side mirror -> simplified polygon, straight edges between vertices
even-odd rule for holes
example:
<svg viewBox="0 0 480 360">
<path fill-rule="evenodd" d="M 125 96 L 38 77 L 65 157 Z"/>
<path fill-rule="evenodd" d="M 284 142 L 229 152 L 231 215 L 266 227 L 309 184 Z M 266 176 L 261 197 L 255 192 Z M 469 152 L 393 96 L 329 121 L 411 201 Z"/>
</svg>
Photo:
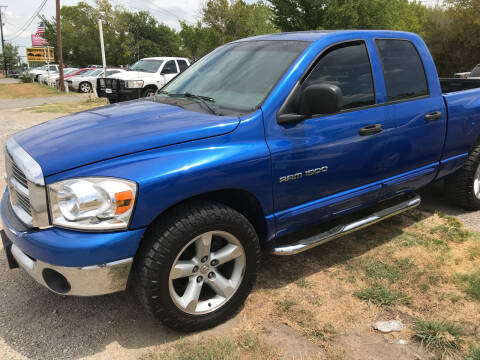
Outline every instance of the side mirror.
<svg viewBox="0 0 480 360">
<path fill-rule="evenodd" d="M 286 113 L 277 115 L 277 123 L 282 124 L 297 123 L 315 115 L 326 115 L 338 112 L 343 108 L 343 94 L 341 89 L 336 85 L 329 83 L 320 83 L 311 85 L 304 89 L 300 95 L 298 113 Z"/>
<path fill-rule="evenodd" d="M 300 97 L 299 113 L 307 116 L 332 114 L 341 111 L 343 104 L 343 94 L 341 89 L 336 85 L 329 83 L 320 83 L 311 85 L 304 89 Z"/>
</svg>

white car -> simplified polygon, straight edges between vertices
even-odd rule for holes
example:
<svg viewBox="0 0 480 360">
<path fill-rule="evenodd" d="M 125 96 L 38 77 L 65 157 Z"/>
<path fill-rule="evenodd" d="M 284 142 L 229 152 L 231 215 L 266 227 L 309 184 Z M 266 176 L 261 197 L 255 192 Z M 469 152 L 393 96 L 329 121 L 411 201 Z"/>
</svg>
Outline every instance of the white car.
<svg viewBox="0 0 480 360">
<path fill-rule="evenodd" d="M 42 75 L 41 78 L 44 77 L 45 80 L 44 81 L 47 85 L 52 86 L 56 86 L 58 80 L 60 76 L 59 73 L 55 73 L 48 76 Z M 65 68 L 64 71 L 64 76 L 65 76 L 71 75 L 75 73 L 80 69 L 76 68 Z"/>
<path fill-rule="evenodd" d="M 39 83 L 43 83 L 51 86 L 55 86 L 56 82 L 56 81 L 59 77 L 59 72 L 51 72 L 50 74 L 46 73 L 41 75 L 39 75 L 38 81 Z M 78 71 L 78 69 L 76 68 L 64 68 L 64 76 L 72 74 Z"/>
<path fill-rule="evenodd" d="M 145 97 L 153 95 L 156 91 L 190 66 L 189 60 L 185 58 L 169 57 L 152 57 L 150 58 L 145 58 L 140 60 L 133 65 L 125 72 L 120 73 L 109 77 L 120 80 L 123 80 L 127 90 L 136 89 L 133 94 L 127 94 L 128 96 L 139 97 L 135 94 L 139 92 L 141 96 Z"/>
<path fill-rule="evenodd" d="M 97 78 L 103 77 L 104 75 L 103 69 L 95 69 L 84 73 L 78 76 L 74 76 L 67 79 L 67 83 L 70 90 L 85 93 L 91 92 L 96 88 Z M 106 74 L 107 77 L 118 73 L 125 72 L 125 69 L 107 69 Z"/>
<path fill-rule="evenodd" d="M 34 80 L 37 81 L 39 80 L 39 76 L 45 74 L 53 73 L 54 72 L 58 72 L 58 65 L 54 64 L 48 64 L 50 65 L 45 65 L 39 68 L 36 68 L 29 71 L 34 77 Z"/>
</svg>

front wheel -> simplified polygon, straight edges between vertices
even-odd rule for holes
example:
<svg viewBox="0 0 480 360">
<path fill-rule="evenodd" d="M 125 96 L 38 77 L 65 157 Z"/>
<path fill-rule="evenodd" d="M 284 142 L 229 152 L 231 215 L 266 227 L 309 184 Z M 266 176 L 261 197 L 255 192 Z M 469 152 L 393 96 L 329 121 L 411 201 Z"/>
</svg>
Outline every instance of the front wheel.
<svg viewBox="0 0 480 360">
<path fill-rule="evenodd" d="M 449 177 L 446 181 L 446 189 L 447 195 L 452 203 L 466 210 L 474 211 L 475 210 L 480 210 L 480 145 L 476 145 L 471 151 L 463 167 L 456 173 Z"/>
<path fill-rule="evenodd" d="M 134 286 L 141 302 L 147 310 L 163 323 L 177 331 L 190 332 L 206 329 L 222 323 L 233 315 L 243 303 L 252 288 L 260 260 L 260 249 L 257 235 L 253 227 L 245 217 L 233 209 L 218 203 L 203 202 L 177 208 L 169 218 L 153 226 L 147 234 L 135 261 Z"/>
<path fill-rule="evenodd" d="M 90 83 L 86 82 L 84 82 L 80 84 L 79 87 L 80 92 L 85 93 L 90 93 L 92 91 L 92 87 Z"/>
</svg>

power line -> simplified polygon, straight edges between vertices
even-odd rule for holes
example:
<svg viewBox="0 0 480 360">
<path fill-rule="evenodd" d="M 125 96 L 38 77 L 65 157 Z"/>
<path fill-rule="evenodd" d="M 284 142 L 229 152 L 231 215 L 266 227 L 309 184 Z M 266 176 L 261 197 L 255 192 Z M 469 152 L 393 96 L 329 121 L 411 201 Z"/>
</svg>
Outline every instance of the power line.
<svg viewBox="0 0 480 360">
<path fill-rule="evenodd" d="M 12 41 L 16 39 L 24 33 L 36 18 L 47 2 L 47 0 L 43 0 L 39 7 L 35 10 L 33 14 L 27 21 L 24 25 L 19 28 L 21 29 L 14 33 L 10 39 L 7 39 L 7 41 Z"/>
</svg>

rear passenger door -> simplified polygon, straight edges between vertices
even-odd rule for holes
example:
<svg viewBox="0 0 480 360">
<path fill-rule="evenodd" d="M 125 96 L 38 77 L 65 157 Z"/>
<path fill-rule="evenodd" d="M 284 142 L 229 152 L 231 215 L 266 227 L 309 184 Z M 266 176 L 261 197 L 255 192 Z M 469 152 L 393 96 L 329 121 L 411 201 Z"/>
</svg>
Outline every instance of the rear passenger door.
<svg viewBox="0 0 480 360">
<path fill-rule="evenodd" d="M 178 60 L 177 61 L 179 67 L 180 73 L 186 70 L 189 66 L 186 60 L 180 59 Z"/>
<path fill-rule="evenodd" d="M 433 180 L 443 148 L 446 128 L 446 114 L 445 105 L 441 94 L 435 96 L 431 94 L 425 68 L 416 46 L 410 40 L 396 39 L 376 39 L 375 44 L 382 64 L 387 98 L 387 117 L 394 122 L 396 128 L 391 137 L 392 148 L 394 152 L 391 158 L 393 172 L 387 175 L 399 177 L 386 182 L 386 191 L 391 194 L 415 189 Z"/>
</svg>

